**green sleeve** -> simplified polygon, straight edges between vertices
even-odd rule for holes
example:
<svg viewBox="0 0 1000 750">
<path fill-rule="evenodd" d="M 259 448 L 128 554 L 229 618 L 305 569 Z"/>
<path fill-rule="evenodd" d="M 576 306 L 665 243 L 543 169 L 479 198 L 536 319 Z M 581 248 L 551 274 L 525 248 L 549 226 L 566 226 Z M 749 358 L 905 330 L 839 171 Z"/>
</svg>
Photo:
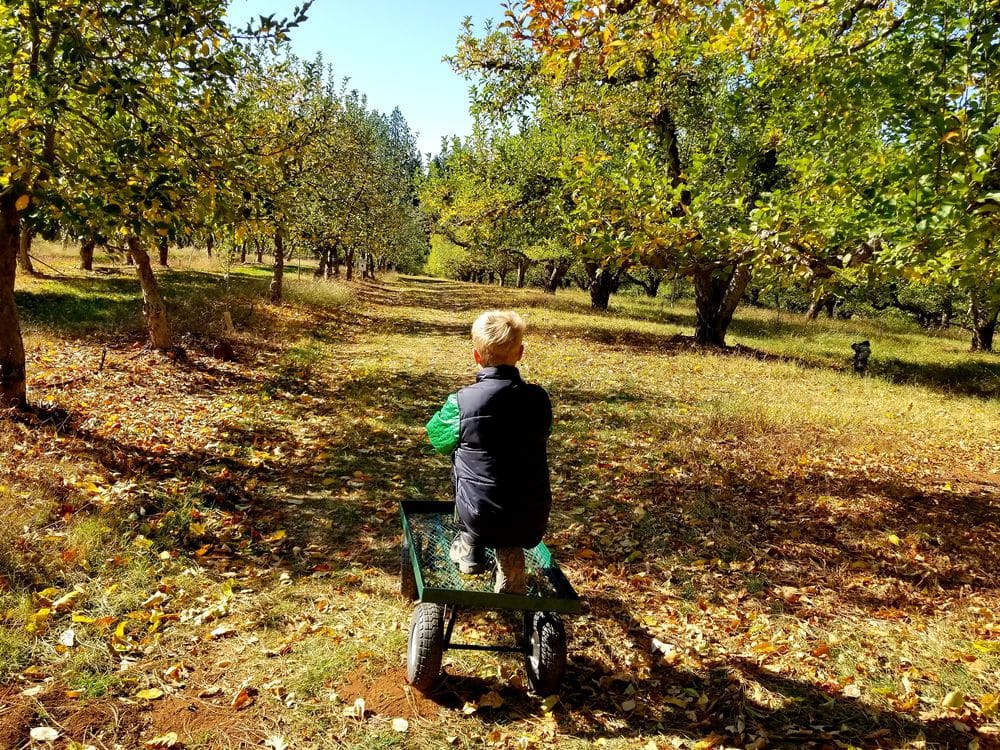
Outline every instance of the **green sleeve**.
<svg viewBox="0 0 1000 750">
<path fill-rule="evenodd" d="M 431 419 L 427 424 L 426 428 L 431 444 L 437 452 L 446 455 L 454 451 L 459 441 L 460 412 L 456 394 L 450 394 L 442 407 Z"/>
</svg>

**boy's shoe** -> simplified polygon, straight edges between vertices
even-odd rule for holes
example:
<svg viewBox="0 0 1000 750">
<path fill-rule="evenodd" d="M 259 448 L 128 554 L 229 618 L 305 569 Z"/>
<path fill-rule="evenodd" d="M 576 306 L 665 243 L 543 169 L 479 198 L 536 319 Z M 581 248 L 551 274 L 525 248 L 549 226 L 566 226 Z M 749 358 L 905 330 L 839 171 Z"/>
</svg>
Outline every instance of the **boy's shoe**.
<svg viewBox="0 0 1000 750">
<path fill-rule="evenodd" d="M 461 573 L 468 575 L 478 575 L 486 572 L 487 568 L 485 553 L 485 547 L 469 542 L 464 534 L 460 533 L 454 539 L 449 552 L 450 559 L 458 566 Z"/>
<path fill-rule="evenodd" d="M 497 565 L 494 590 L 496 593 L 523 594 L 527 593 L 524 550 L 518 547 L 495 549 Z"/>
</svg>

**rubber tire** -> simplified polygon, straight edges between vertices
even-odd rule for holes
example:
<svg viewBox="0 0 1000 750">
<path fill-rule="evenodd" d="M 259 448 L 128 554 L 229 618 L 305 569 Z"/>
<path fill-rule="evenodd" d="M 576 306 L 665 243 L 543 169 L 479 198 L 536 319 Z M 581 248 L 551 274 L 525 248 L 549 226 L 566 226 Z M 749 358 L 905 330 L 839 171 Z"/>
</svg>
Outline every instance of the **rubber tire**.
<svg viewBox="0 0 1000 750">
<path fill-rule="evenodd" d="M 444 619 L 444 609 L 442 605 L 430 603 L 420 603 L 414 610 L 411 620 L 407 654 L 407 679 L 410 685 L 424 693 L 436 685 L 440 677 L 443 653 Z"/>
<path fill-rule="evenodd" d="M 526 612 L 525 616 L 529 653 L 525 654 L 525 668 L 530 689 L 539 696 L 547 696 L 558 693 L 561 687 L 566 670 L 567 656 L 567 640 L 563 623 L 557 614 L 546 612 Z"/>
<path fill-rule="evenodd" d="M 400 581 L 400 592 L 403 597 L 415 602 L 418 598 L 417 584 L 410 557 L 409 545 L 404 542 L 402 546 Z"/>
</svg>

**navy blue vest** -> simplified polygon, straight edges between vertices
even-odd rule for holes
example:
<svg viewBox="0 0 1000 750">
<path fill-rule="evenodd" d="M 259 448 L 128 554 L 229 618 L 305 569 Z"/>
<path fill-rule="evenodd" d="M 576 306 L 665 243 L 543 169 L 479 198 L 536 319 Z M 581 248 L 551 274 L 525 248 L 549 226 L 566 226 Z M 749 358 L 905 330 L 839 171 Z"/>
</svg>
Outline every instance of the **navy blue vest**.
<svg viewBox="0 0 1000 750">
<path fill-rule="evenodd" d="M 541 541 L 547 526 L 551 503 L 546 446 L 552 423 L 551 403 L 545 390 L 537 385 L 525 383 L 514 365 L 483 368 L 476 376 L 476 383 L 459 391 L 457 397 L 460 413 L 459 443 L 454 455 L 453 472 L 457 513 L 466 530 L 482 544 L 491 547 L 533 547 Z"/>
</svg>

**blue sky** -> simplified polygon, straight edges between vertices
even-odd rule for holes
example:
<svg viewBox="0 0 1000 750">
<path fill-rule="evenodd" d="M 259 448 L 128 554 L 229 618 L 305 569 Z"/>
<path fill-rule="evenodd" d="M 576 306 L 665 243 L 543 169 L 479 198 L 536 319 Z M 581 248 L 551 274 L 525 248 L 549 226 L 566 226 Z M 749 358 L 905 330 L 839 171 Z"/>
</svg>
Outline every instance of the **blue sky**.
<svg viewBox="0 0 1000 750">
<path fill-rule="evenodd" d="M 442 61 L 442 57 L 453 52 L 463 17 L 471 16 L 479 29 L 488 17 L 498 21 L 504 16 L 500 0 L 315 0 L 306 23 L 292 32 L 292 48 L 299 57 L 311 57 L 320 50 L 338 77 L 349 76 L 351 85 L 368 95 L 370 106 L 386 113 L 398 106 L 414 131 L 418 131 L 418 144 L 421 152 L 438 152 L 442 136 L 454 134 L 467 135 L 471 130 L 471 120 L 468 114 L 468 84 Z M 231 0 L 229 15 L 233 23 L 240 24 L 259 15 L 288 16 L 296 3 L 285 0 Z"/>
</svg>

